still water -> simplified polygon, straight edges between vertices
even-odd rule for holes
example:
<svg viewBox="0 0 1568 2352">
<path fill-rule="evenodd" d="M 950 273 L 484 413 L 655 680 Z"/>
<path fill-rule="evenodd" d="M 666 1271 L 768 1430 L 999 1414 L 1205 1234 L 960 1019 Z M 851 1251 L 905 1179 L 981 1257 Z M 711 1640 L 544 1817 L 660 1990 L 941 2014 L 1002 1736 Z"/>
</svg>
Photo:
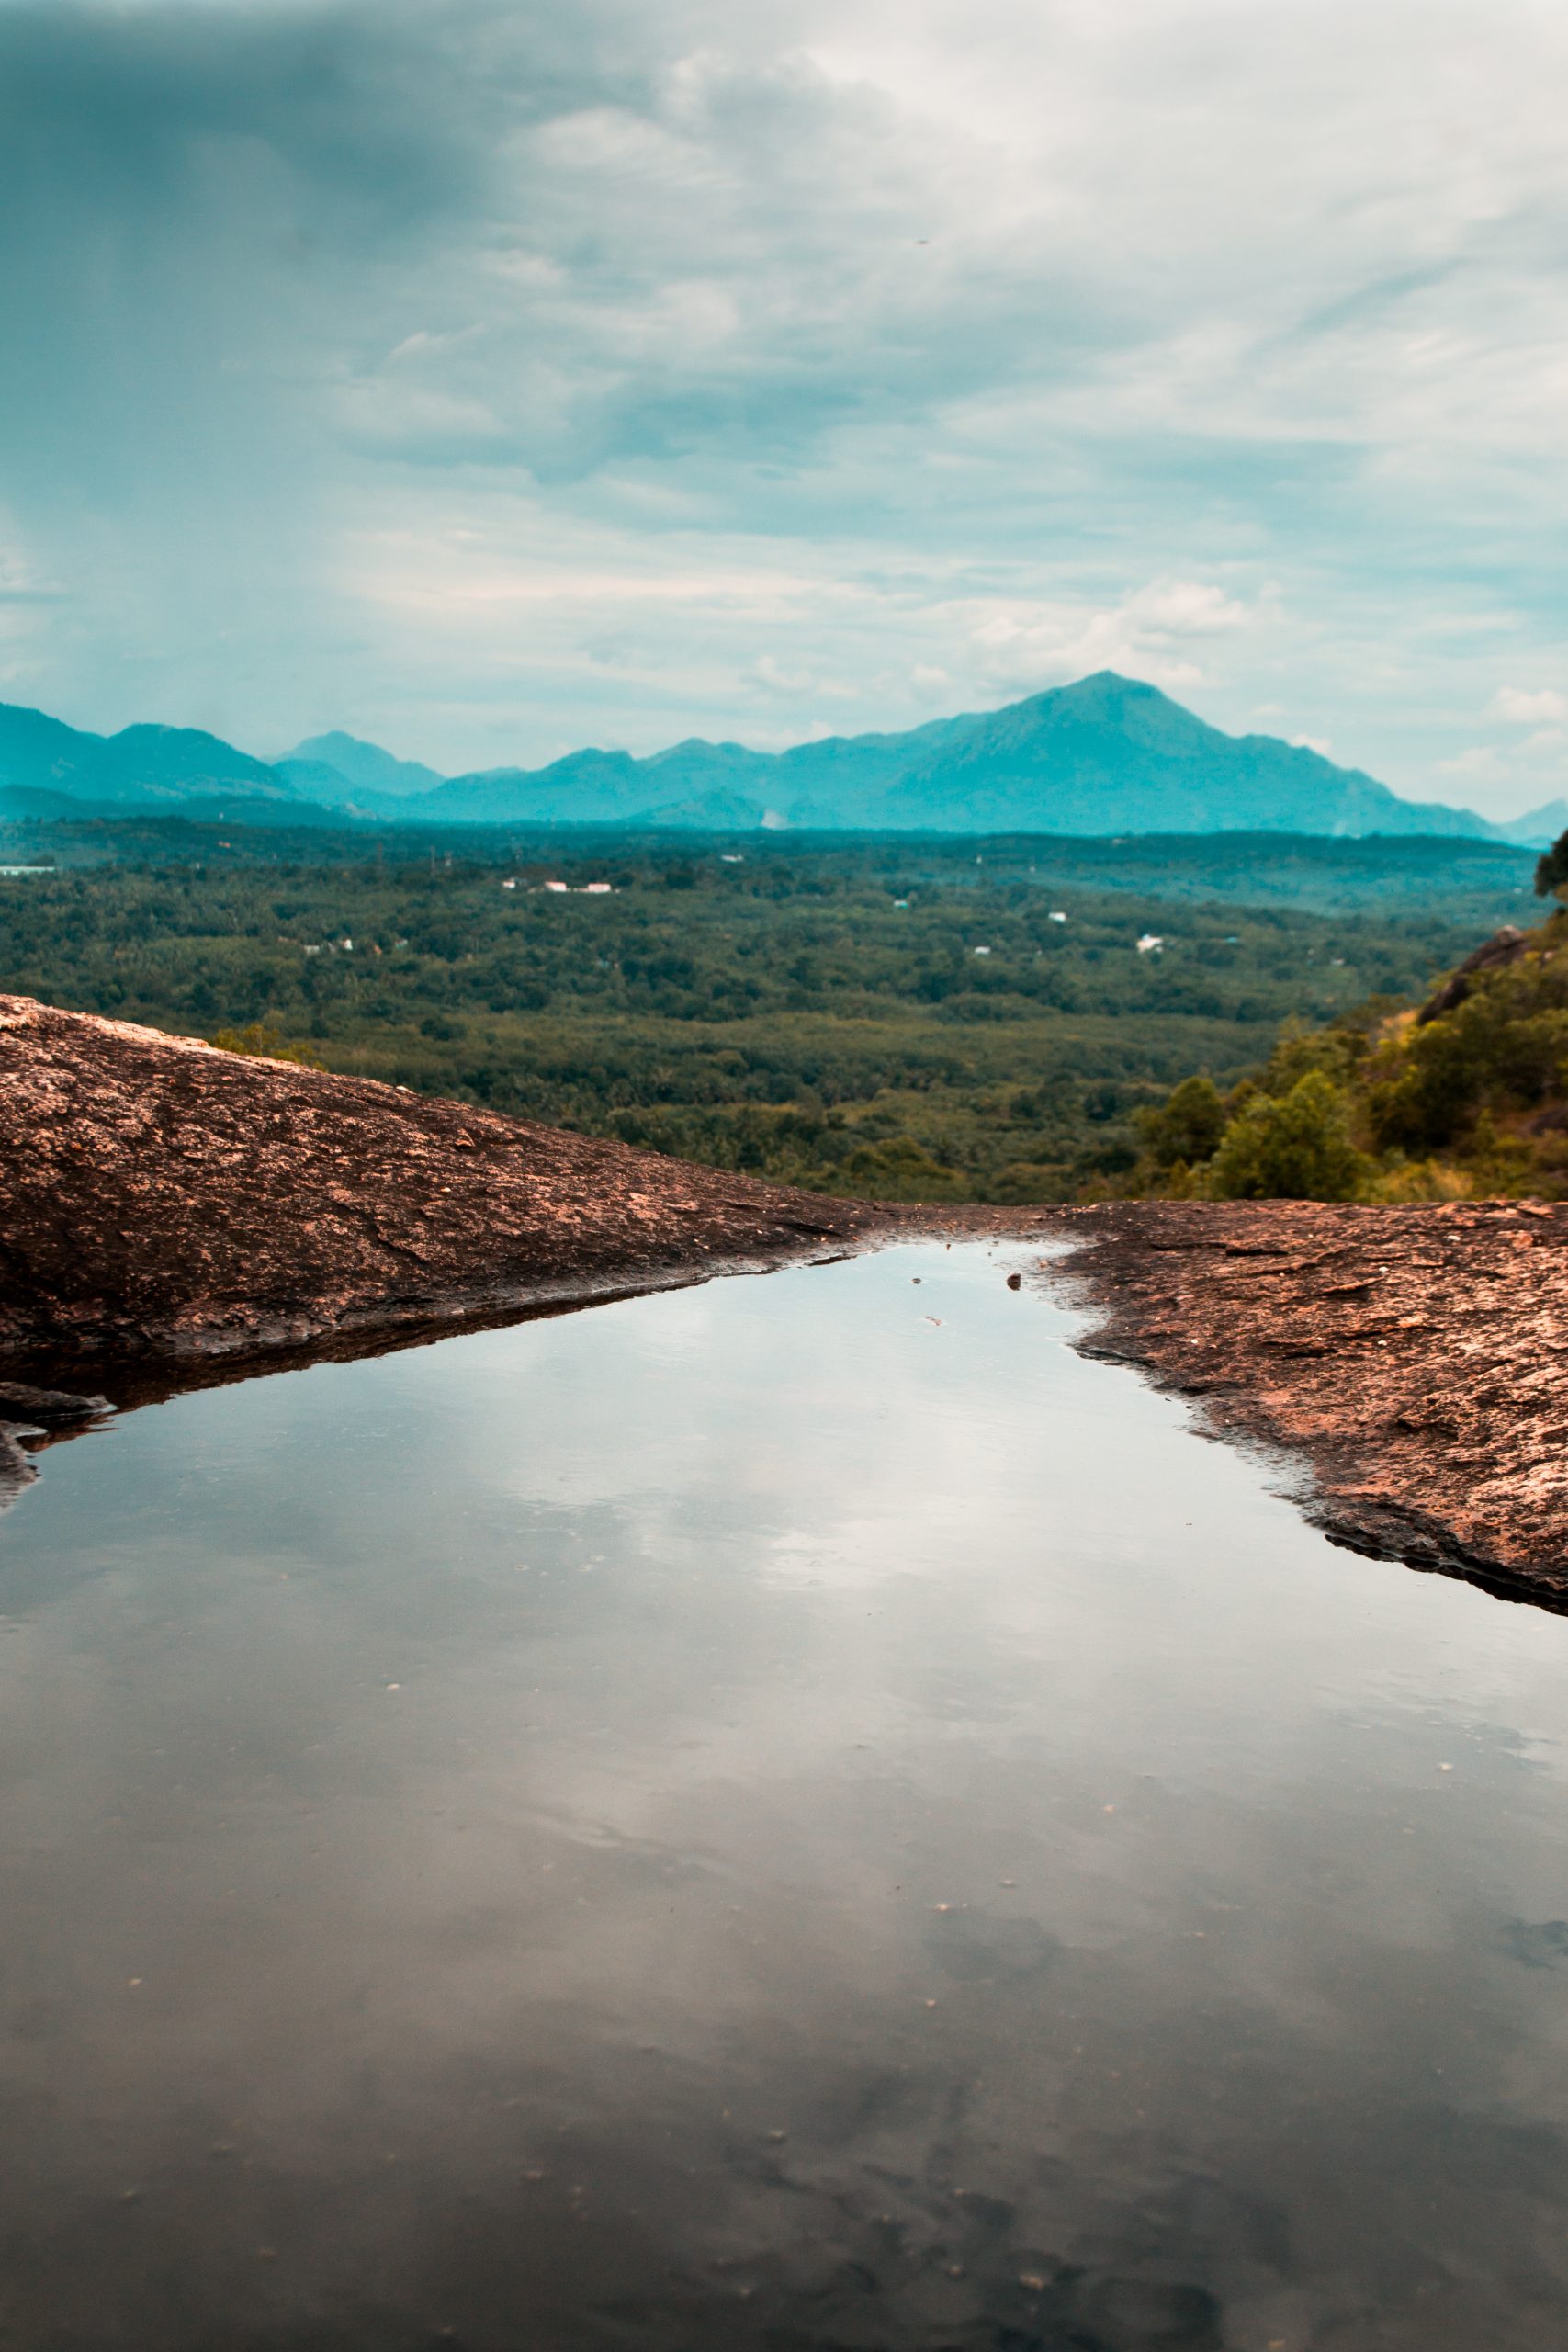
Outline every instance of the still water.
<svg viewBox="0 0 1568 2352">
<path fill-rule="evenodd" d="M 1201 1442 L 1176 1404 L 1069 1351 L 1073 1317 L 1047 1295 L 1006 1288 L 1006 1253 L 927 1246 L 661 1296 L 186 1396 L 47 1453 L 41 1480 L 0 1523 L 0 2344 L 31 2352 L 1138 2352 L 1540 2351 L 1568 2333 L 1568 1623 L 1328 1547 L 1242 1456 Z"/>
</svg>

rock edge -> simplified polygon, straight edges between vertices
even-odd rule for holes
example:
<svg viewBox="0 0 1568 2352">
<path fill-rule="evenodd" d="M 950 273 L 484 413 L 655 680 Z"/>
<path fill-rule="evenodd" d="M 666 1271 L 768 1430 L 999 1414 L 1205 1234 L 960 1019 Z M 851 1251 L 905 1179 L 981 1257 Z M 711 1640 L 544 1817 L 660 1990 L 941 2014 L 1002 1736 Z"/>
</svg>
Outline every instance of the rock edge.
<svg viewBox="0 0 1568 2352">
<path fill-rule="evenodd" d="M 827 1199 L 383 1084 L 224 1052 L 206 1043 L 0 995 L 0 1351 L 12 1368 L 94 1359 L 261 1358 L 332 1339 L 496 1315 L 844 1246 L 886 1222 L 874 1207 Z"/>
<path fill-rule="evenodd" d="M 1055 1213 L 1032 1227 L 1072 1245 L 1057 1264 L 1096 1319 L 1085 1351 L 1135 1365 L 1158 1385 L 1192 1399 L 1213 1434 L 1265 1448 L 1289 1464 L 1286 1484 L 1302 1509 L 1337 1544 L 1446 1573 L 1554 1609 L 1568 1609 L 1568 1204 L 1478 1201 L 1390 1206 L 1289 1203 L 1124 1203 Z"/>
</svg>

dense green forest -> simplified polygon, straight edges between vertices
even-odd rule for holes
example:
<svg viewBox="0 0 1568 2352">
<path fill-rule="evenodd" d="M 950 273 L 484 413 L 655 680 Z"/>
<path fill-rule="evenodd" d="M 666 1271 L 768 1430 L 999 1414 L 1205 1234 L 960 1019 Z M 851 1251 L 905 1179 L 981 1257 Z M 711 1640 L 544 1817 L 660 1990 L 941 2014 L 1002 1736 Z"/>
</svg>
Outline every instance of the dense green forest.
<svg viewBox="0 0 1568 2352">
<path fill-rule="evenodd" d="M 1185 1074 L 1206 1070 L 1222 1090 L 1267 1059 L 1282 1023 L 1335 1023 L 1370 998 L 1407 999 L 1528 901 L 1531 859 L 1498 844 L 1229 835 L 1156 842 L 853 840 L 755 834 L 682 841 L 580 829 L 532 835 L 468 830 L 443 837 L 252 833 L 171 822 L 11 829 L 0 856 L 58 870 L 0 879 L 0 987 L 207 1038 L 258 1026 L 263 1039 L 299 1040 L 321 1064 L 835 1191 L 908 1199 L 1053 1200 L 1132 1182 L 1148 1156 L 1141 1120 Z"/>
<path fill-rule="evenodd" d="M 1190 1074 L 1163 1102 L 1134 1113 L 1144 1154 L 1120 1185 L 1128 1191 L 1176 1196 L 1393 1201 L 1507 1195 L 1568 1199 L 1568 910 L 1560 905 L 1528 931 L 1511 925 L 1477 948 L 1422 1006 L 1366 1006 L 1317 1027 L 1289 1023 L 1266 1063 L 1224 1094 L 1208 1074 Z M 1567 834 L 1542 865 L 1541 893 L 1561 898 L 1568 885 Z"/>
</svg>

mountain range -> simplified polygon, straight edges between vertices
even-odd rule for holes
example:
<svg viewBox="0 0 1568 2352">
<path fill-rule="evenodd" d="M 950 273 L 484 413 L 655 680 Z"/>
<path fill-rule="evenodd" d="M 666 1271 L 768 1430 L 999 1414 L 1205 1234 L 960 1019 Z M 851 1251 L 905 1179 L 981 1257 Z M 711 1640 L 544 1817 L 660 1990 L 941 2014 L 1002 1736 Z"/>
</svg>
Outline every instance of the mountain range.
<svg viewBox="0 0 1568 2352">
<path fill-rule="evenodd" d="M 903 733 L 828 738 L 772 753 L 694 738 L 649 757 L 585 749 L 534 771 L 508 766 L 447 778 L 340 731 L 315 736 L 265 762 L 200 730 L 141 724 L 102 738 L 35 711 L 0 704 L 0 817 L 164 814 L 243 823 L 612 824 L 728 830 L 764 828 L 1075 835 L 1265 831 L 1336 835 L 1446 835 L 1543 844 L 1568 826 L 1568 800 L 1498 826 L 1461 807 L 1405 800 L 1369 775 L 1267 735 L 1227 736 L 1151 686 L 1107 671 L 993 711 L 939 719 Z"/>
</svg>

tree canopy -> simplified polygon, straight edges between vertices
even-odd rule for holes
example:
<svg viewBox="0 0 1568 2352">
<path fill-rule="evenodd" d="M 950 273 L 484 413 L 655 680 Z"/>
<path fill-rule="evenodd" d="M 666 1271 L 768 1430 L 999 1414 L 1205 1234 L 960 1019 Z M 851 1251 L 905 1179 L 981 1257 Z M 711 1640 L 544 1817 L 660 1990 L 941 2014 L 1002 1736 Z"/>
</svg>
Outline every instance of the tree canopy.
<svg viewBox="0 0 1568 2352">
<path fill-rule="evenodd" d="M 1535 893 L 1541 897 L 1558 894 L 1568 882 L 1568 830 L 1565 830 L 1538 861 L 1535 872 Z"/>
</svg>

